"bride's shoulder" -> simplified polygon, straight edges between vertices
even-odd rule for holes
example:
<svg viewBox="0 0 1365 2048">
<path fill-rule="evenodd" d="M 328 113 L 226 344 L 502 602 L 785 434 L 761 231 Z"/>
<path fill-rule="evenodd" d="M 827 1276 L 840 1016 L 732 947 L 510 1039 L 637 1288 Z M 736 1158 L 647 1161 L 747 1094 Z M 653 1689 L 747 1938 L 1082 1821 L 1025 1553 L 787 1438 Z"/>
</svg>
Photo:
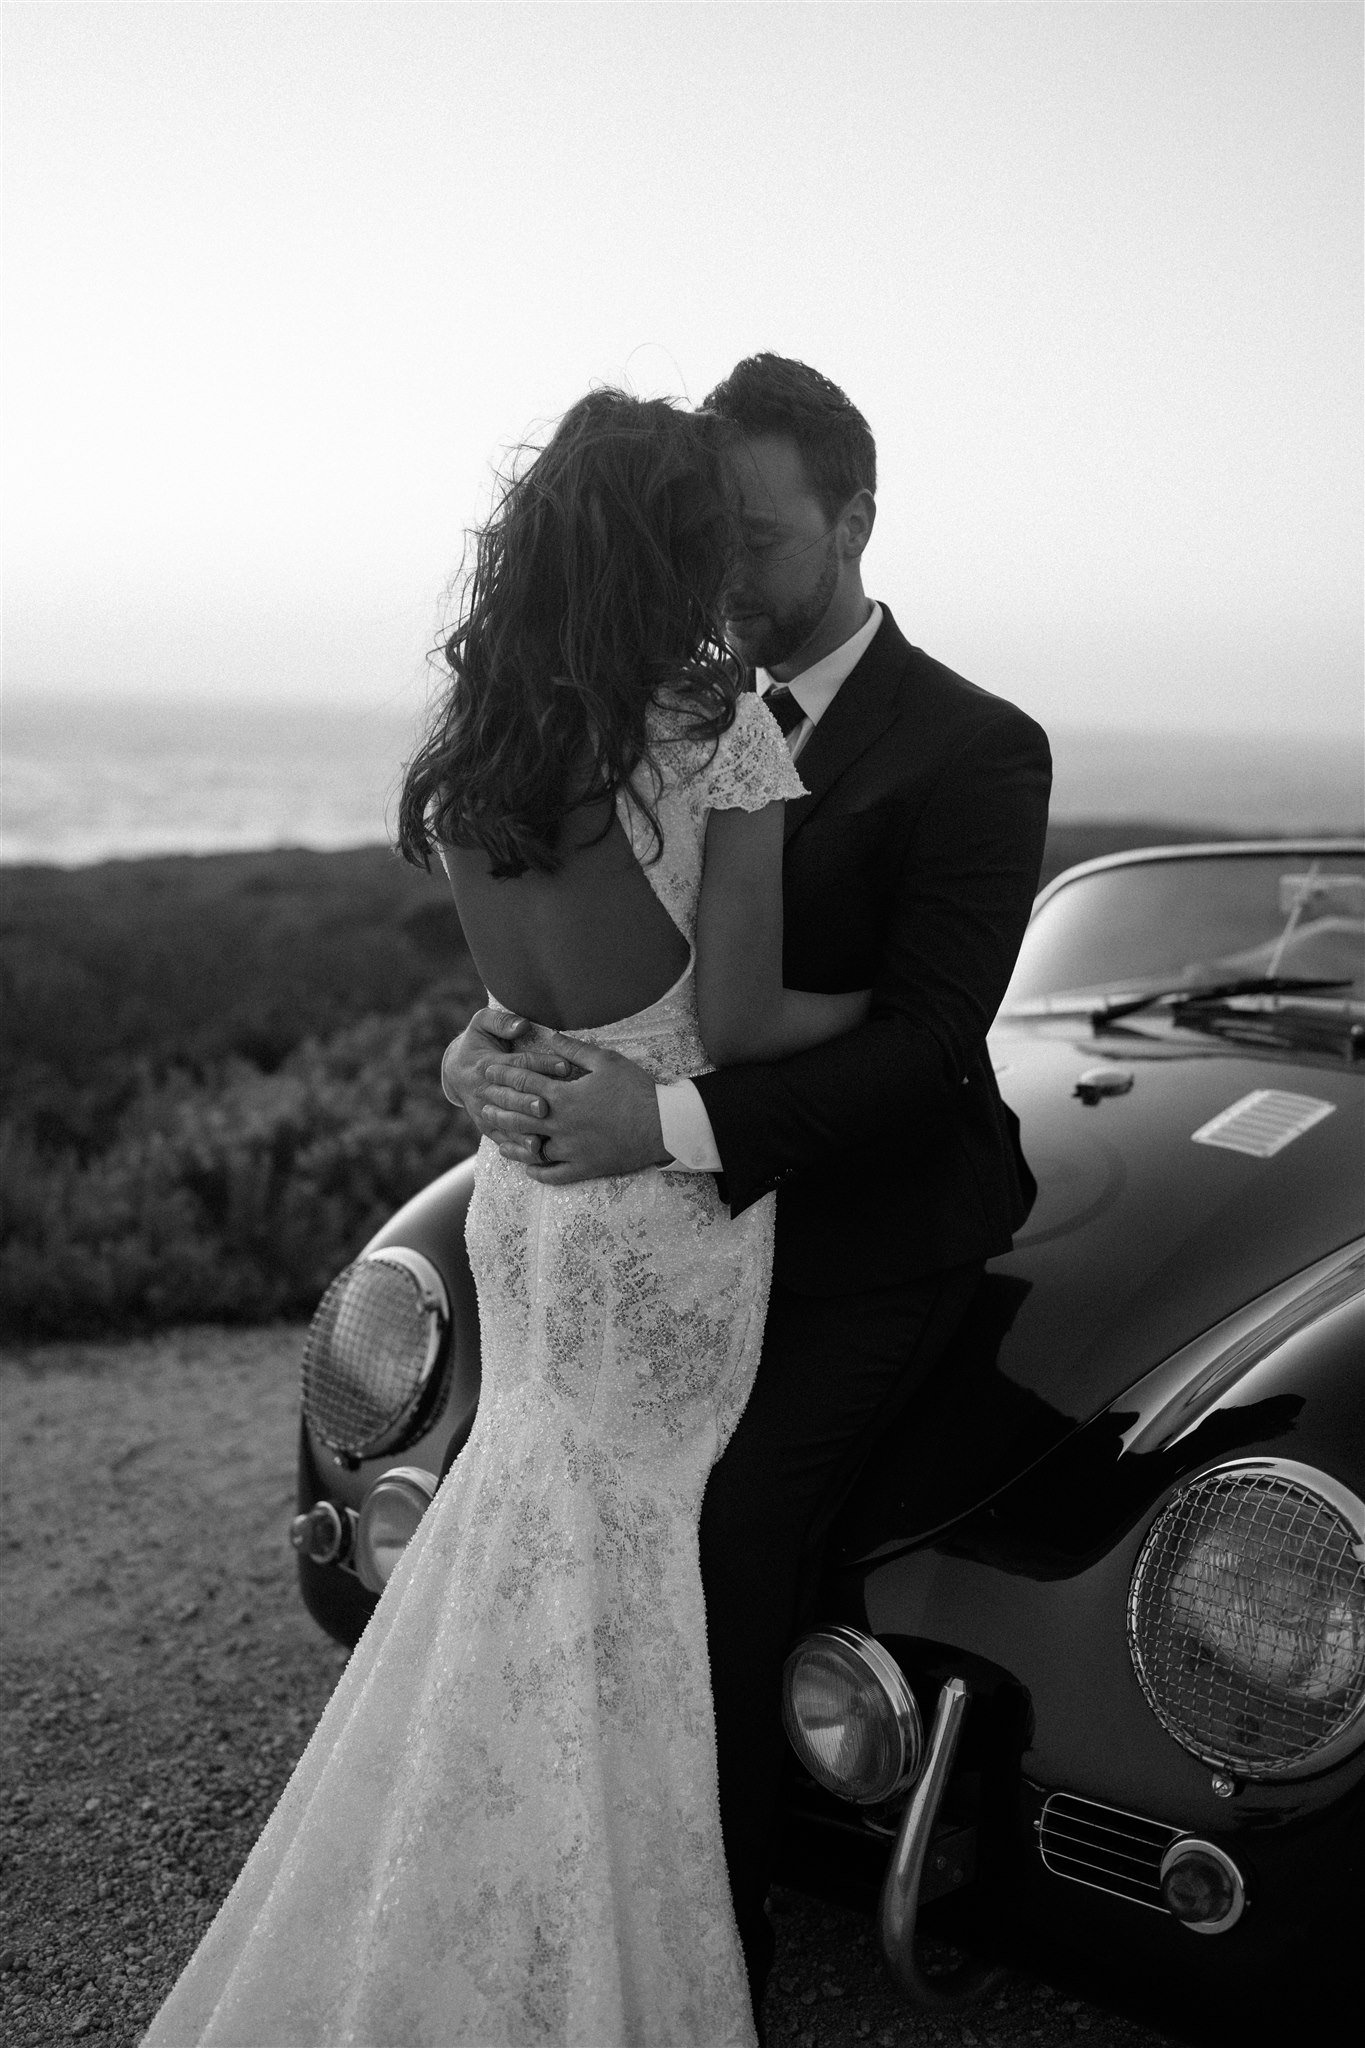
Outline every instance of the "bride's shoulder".
<svg viewBox="0 0 1365 2048">
<path fill-rule="evenodd" d="M 785 746 L 780 730 L 760 696 L 751 691 L 742 692 L 736 700 L 733 719 L 716 737 L 714 722 L 699 710 L 697 700 L 682 691 L 662 693 L 650 707 L 649 726 L 651 742 L 693 748 L 697 760 L 707 760 L 771 744 L 773 738 Z"/>
<path fill-rule="evenodd" d="M 721 734 L 709 769 L 710 801 L 713 807 L 755 809 L 771 801 L 799 797 L 807 792 L 793 766 L 786 741 L 774 717 L 758 695 L 748 691 L 737 699 L 734 722 Z"/>
<path fill-rule="evenodd" d="M 714 728 L 696 698 L 681 690 L 662 693 L 650 706 L 647 725 L 650 750 L 669 782 L 688 782 L 701 773 L 717 751 Z"/>
<path fill-rule="evenodd" d="M 785 750 L 785 741 L 774 717 L 761 696 L 756 691 L 745 691 L 737 698 L 735 722 L 729 730 L 736 735 L 736 744 L 768 746 L 774 735 Z"/>
<path fill-rule="evenodd" d="M 744 692 L 737 699 L 733 721 L 716 736 L 713 730 L 698 735 L 696 707 L 681 696 L 661 698 L 652 709 L 650 728 L 651 752 L 664 787 L 681 788 L 698 812 L 715 808 L 755 809 L 771 801 L 799 796 L 807 793 L 793 767 L 783 734 L 772 715 L 756 693 Z"/>
</svg>

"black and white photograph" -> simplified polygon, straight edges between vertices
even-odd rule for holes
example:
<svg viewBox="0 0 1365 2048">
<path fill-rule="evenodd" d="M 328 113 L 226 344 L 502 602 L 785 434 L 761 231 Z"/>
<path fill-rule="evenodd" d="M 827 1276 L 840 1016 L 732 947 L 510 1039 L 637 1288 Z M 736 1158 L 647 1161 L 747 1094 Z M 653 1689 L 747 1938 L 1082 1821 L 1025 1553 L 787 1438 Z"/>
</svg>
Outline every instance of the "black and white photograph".
<svg viewBox="0 0 1365 2048">
<path fill-rule="evenodd" d="M 0 2040 L 39 2048 L 1217 2048 L 1354 2038 L 1365 1865 L 1365 9 L 1360 0 L 5 0 L 0 7 L 4 677 L 0 748 Z"/>
</svg>

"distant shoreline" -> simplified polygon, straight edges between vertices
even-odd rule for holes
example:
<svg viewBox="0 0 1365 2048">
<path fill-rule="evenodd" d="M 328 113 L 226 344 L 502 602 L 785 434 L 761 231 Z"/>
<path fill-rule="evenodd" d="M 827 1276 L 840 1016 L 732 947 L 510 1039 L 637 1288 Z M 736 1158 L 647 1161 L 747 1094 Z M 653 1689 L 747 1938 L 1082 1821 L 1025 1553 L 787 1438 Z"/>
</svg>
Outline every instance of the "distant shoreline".
<svg viewBox="0 0 1365 2048">
<path fill-rule="evenodd" d="M 1145 816 L 1118 817 L 1077 815 L 1050 819 L 1044 879 L 1081 860 L 1142 846 L 1217 844 L 1233 840 L 1268 841 L 1311 839 L 1359 842 L 1365 834 L 1363 825 L 1297 830 L 1280 826 L 1250 825 L 1239 829 L 1220 823 Z M 196 848 L 183 847 L 110 854 L 90 859 L 14 859 L 0 855 L 0 875 L 90 877 L 101 868 L 123 873 L 139 868 L 185 871 L 188 863 L 203 868 L 212 863 L 241 864 L 256 870 L 276 862 L 283 864 L 373 859 L 387 852 L 396 862 L 401 858 L 386 839 L 376 835 L 326 847 L 304 843 Z"/>
</svg>

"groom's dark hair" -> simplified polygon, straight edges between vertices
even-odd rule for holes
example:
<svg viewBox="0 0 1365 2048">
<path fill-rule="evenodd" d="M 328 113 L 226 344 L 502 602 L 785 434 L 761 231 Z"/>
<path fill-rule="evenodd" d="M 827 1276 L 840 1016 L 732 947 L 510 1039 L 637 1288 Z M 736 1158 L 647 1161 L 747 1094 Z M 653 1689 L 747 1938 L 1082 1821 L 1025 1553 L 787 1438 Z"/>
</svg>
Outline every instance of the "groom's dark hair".
<svg viewBox="0 0 1365 2048">
<path fill-rule="evenodd" d="M 742 360 L 703 402 L 703 408 L 734 424 L 744 435 L 782 434 L 790 437 L 799 449 L 809 481 L 828 518 L 834 519 L 854 493 L 863 489 L 876 494 L 876 445 L 867 421 L 838 386 L 806 364 L 765 351 Z"/>
</svg>

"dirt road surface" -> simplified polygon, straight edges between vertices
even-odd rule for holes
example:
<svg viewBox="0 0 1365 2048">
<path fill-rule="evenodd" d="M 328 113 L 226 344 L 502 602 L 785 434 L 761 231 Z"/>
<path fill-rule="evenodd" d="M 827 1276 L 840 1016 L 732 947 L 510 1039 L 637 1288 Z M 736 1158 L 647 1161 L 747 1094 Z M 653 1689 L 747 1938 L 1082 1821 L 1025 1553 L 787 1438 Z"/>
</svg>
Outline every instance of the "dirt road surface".
<svg viewBox="0 0 1365 2048">
<path fill-rule="evenodd" d="M 0 1796 L 0 2040 L 12 2048 L 80 2041 L 116 2048 L 137 2042 L 225 1893 L 312 1730 L 345 1660 L 302 1609 L 289 1550 L 300 1329 L 191 1329 L 124 1344 L 54 1344 L 0 1355 L 0 1420 L 3 1424 L 3 1663 L 0 1689 L 6 1782 Z M 786 1892 L 774 1898 L 780 1948 L 766 2015 L 772 2048 L 1062 2048 L 1156 2048 L 1175 2037 L 1053 1985 L 1014 1975 L 1000 1995 L 962 2017 L 936 2021 L 908 2011 L 881 1975 L 865 1920 Z"/>
</svg>

